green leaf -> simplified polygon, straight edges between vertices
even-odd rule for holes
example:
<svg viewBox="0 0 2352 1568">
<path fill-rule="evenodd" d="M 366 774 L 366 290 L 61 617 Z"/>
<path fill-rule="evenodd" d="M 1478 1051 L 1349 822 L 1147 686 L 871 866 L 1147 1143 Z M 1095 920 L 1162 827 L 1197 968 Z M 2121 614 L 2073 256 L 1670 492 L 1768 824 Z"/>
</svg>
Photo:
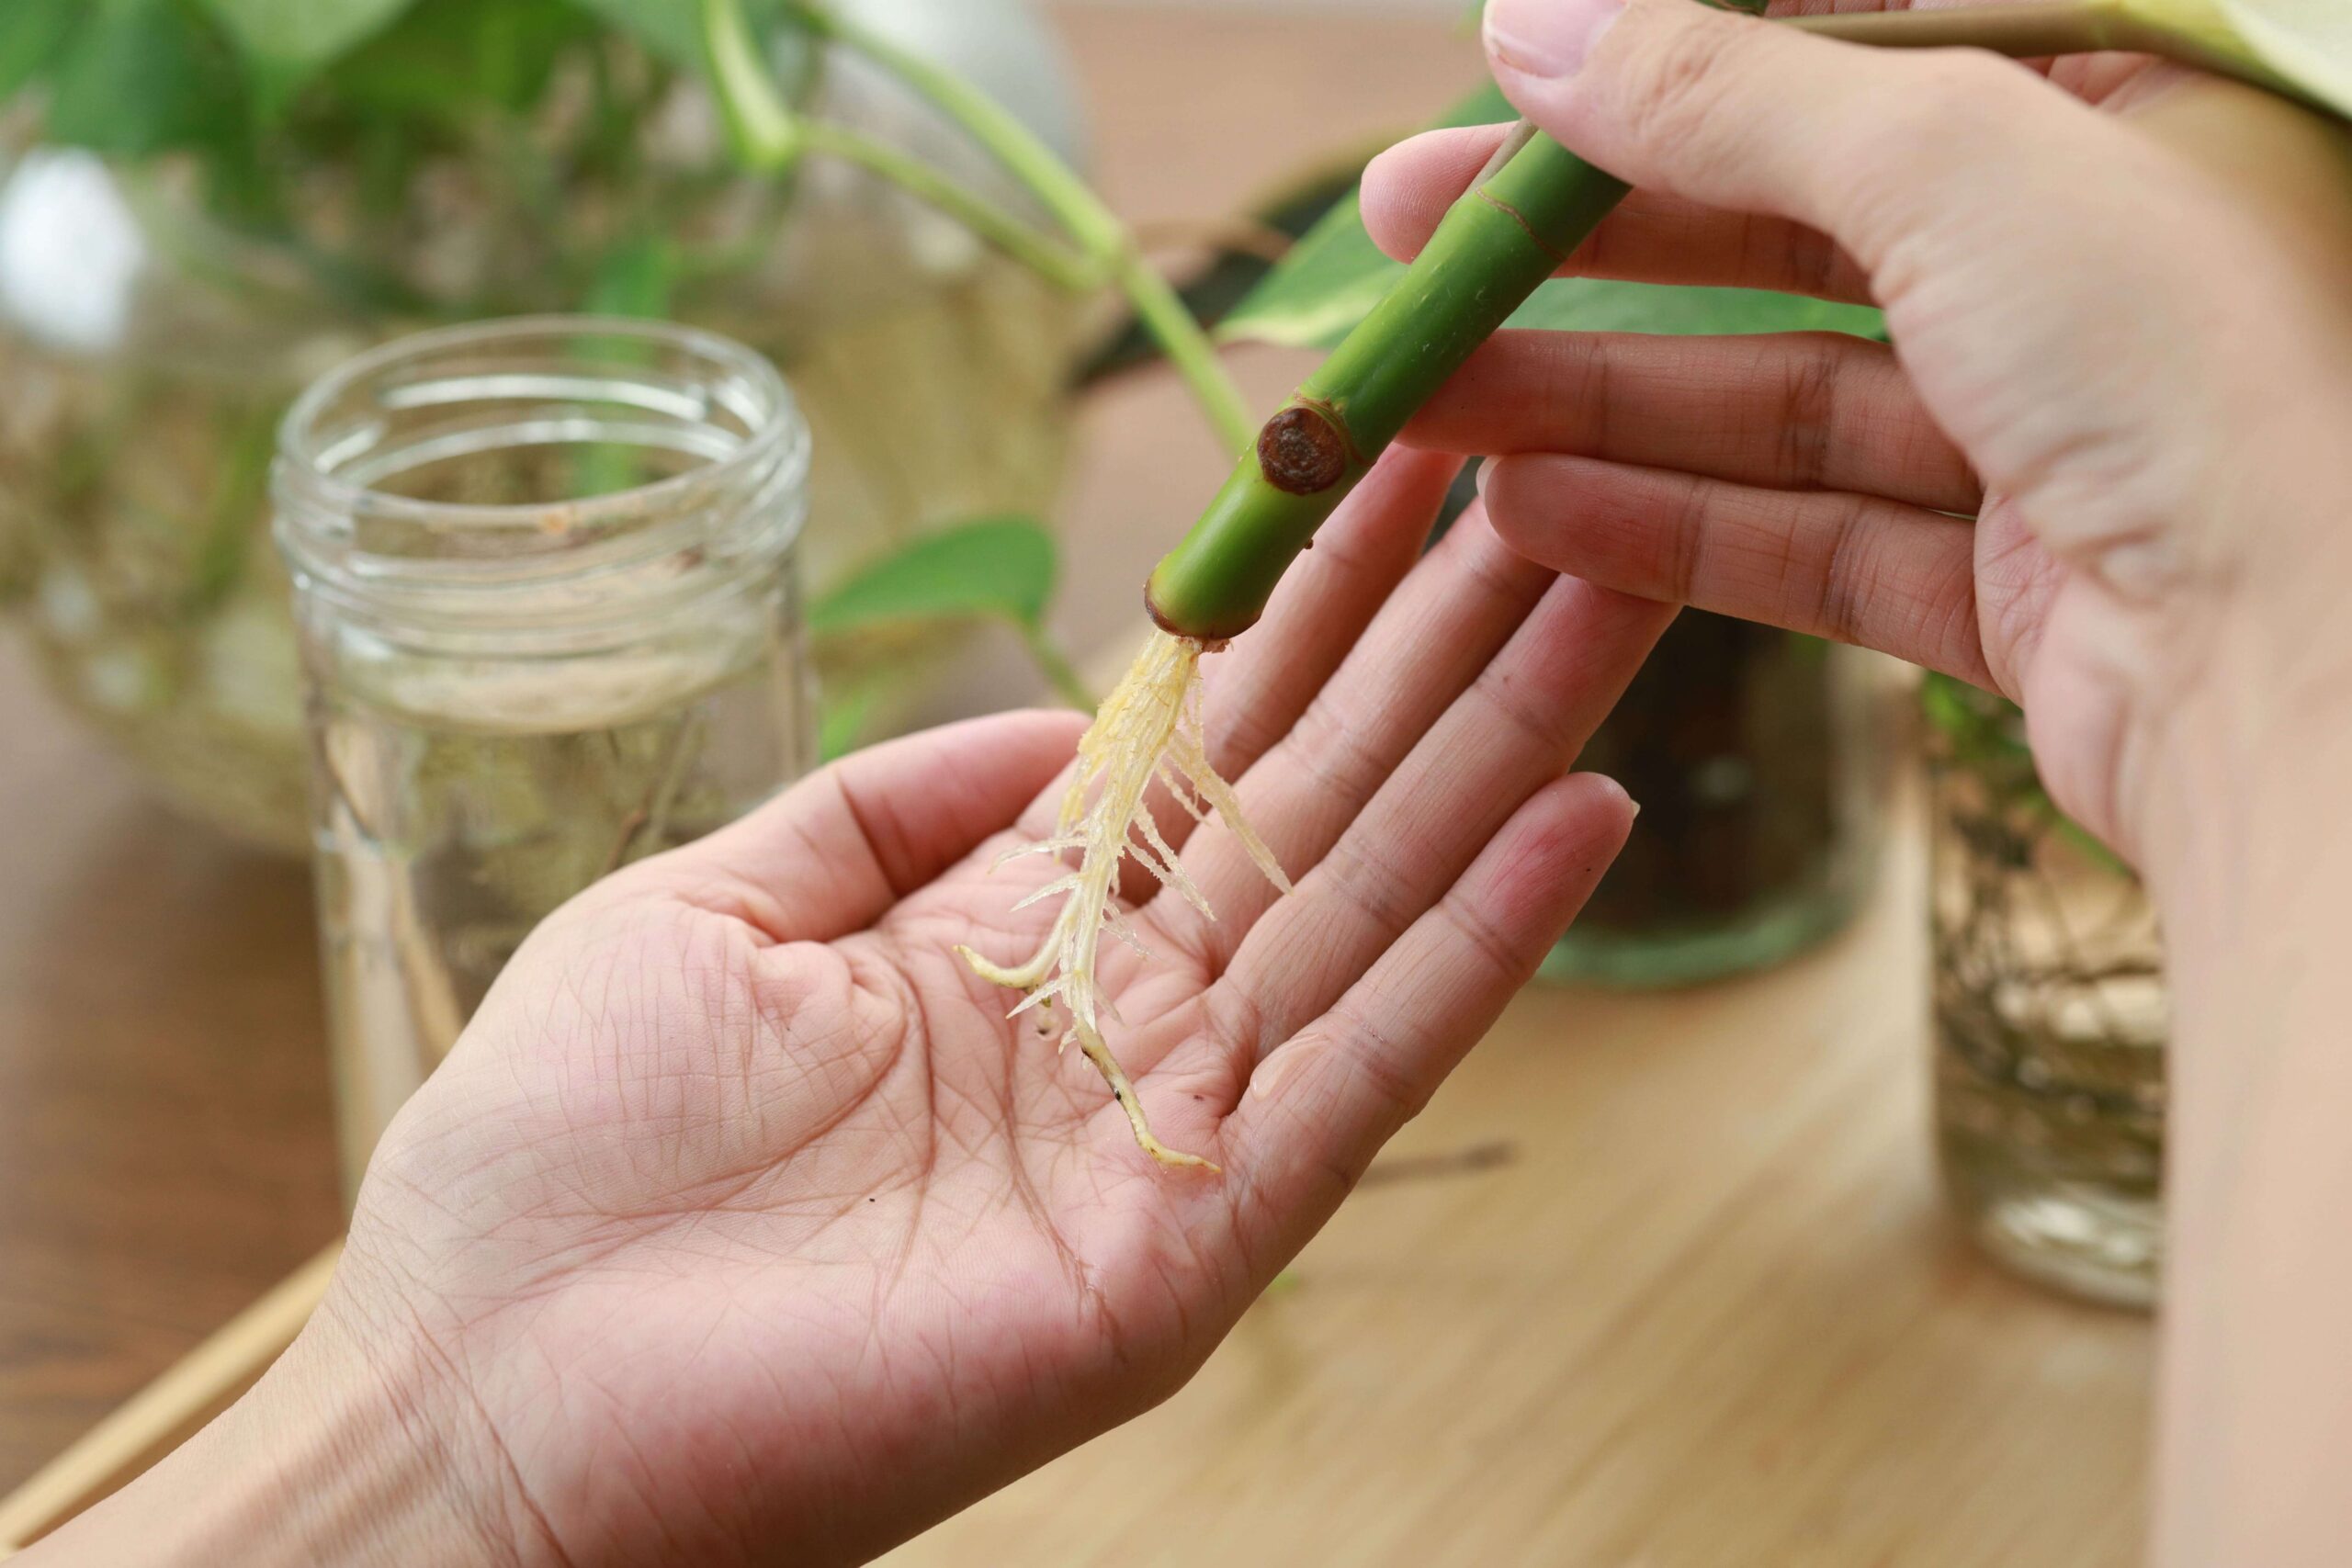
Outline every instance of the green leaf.
<svg viewBox="0 0 2352 1568">
<path fill-rule="evenodd" d="M 1923 716 L 1933 731 L 1928 753 L 1937 767 L 1962 770 L 2005 810 L 2042 823 L 2097 867 L 2127 879 L 2137 875 L 2110 848 L 2056 807 L 2041 780 L 2025 736 L 2022 711 L 2007 698 L 1954 677 L 1929 671 L 1918 688 Z"/>
<path fill-rule="evenodd" d="M 389 25 L 413 0 L 199 0 L 237 44 L 272 77 L 286 84 L 309 74 Z"/>
<path fill-rule="evenodd" d="M 572 0 L 575 4 L 615 29 L 633 37 L 671 65 L 700 73 L 706 69 L 698 0 Z M 807 30 L 787 14 L 783 0 L 744 0 L 744 14 L 770 54 L 769 64 L 790 91 L 807 68 Z"/>
<path fill-rule="evenodd" d="M 1405 268 L 1378 251 L 1363 227 L 1357 196 L 1352 192 L 1332 207 L 1221 323 L 1216 336 L 1227 341 L 1261 341 L 1290 346 L 1332 347 L 1374 307 Z M 1447 127 L 1498 123 L 1515 118 L 1515 111 L 1490 83 L 1449 109 L 1436 123 Z"/>
<path fill-rule="evenodd" d="M 85 10 L 85 0 L 0 0 L 0 100 L 4 100 L 41 73 L 58 55 L 76 18 Z"/>
<path fill-rule="evenodd" d="M 1363 227 L 1357 194 L 1351 192 L 1316 224 L 1217 326 L 1216 335 L 1221 341 L 1256 341 L 1295 347 L 1333 347 L 1376 306 L 1404 268 L 1377 251 Z"/>
<path fill-rule="evenodd" d="M 698 70 L 703 65 L 698 0 L 574 0 L 577 5 L 614 28 L 634 37 L 673 65 Z"/>
<path fill-rule="evenodd" d="M 1954 677 L 1929 671 L 1921 681 L 1920 696 L 1923 712 L 1952 755 L 1962 761 L 1978 764 L 1996 761 L 2022 767 L 2030 774 L 2030 753 L 2024 738 L 2021 709 L 2003 696 Z"/>
<path fill-rule="evenodd" d="M 1883 319 L 1875 309 L 1789 294 L 1737 288 L 1677 287 L 1613 280 L 1555 279 L 1542 287 L 1507 323 L 1516 327 L 1592 332 L 1608 331 L 1688 334 L 1728 334 L 1807 331 L 1837 331 L 1867 337 L 1883 336 Z"/>
<path fill-rule="evenodd" d="M 928 535 L 872 564 L 817 600 L 808 620 L 812 634 L 836 634 L 890 622 L 996 617 L 1024 626 L 1037 626 L 1051 596 L 1058 564 L 1054 538 L 1032 520 L 1011 518 L 978 522 Z"/>
<path fill-rule="evenodd" d="M 177 147 L 230 144 L 244 134 L 244 81 L 234 58 L 221 41 L 174 0 L 105 0 L 91 10 L 53 67 L 52 95 L 43 127 L 46 140 L 123 156 L 141 157 Z"/>
<path fill-rule="evenodd" d="M 404 115 L 457 127 L 470 124 L 482 105 L 522 111 L 539 100 L 558 58 L 568 46 L 592 35 L 597 24 L 564 0 L 413 0 L 408 8 L 388 28 L 335 62 L 319 82 L 322 96 L 340 108 L 367 116 Z"/>
<path fill-rule="evenodd" d="M 828 690 L 820 705 L 820 761 L 830 763 L 856 749 L 879 696 L 879 688 L 870 682 L 840 694 Z"/>
<path fill-rule="evenodd" d="M 657 320 L 666 318 L 679 259 L 677 249 L 666 237 L 655 235 L 624 243 L 600 259 L 582 307 L 589 313 Z M 643 450 L 628 443 L 592 443 L 573 454 L 572 494 L 582 497 L 618 493 L 647 481 Z M 626 337 L 610 340 L 596 339 L 580 345 L 585 355 L 626 363 L 650 363 L 652 346 Z"/>
<path fill-rule="evenodd" d="M 2081 855 L 2094 865 L 2115 876 L 2136 881 L 2138 873 L 2110 847 L 2072 818 L 2058 811 L 2053 803 L 2051 808 L 2053 829 Z"/>
<path fill-rule="evenodd" d="M 1648 284 L 1582 278 L 1554 280 L 1543 286 L 1507 324 L 1525 328 L 1709 334 L 1827 330 L 1883 336 L 1883 319 L 1874 309 L 1747 289 L 1677 288 Z M 1382 254 L 1363 229 L 1358 201 L 1352 195 L 1333 208 L 1220 325 L 1220 339 L 1260 341 L 1297 347 L 1332 348 L 1385 296 L 1406 267 Z M 1498 91 L 1489 85 L 1452 109 L 1439 123 L 1449 126 L 1496 123 L 1514 118 Z"/>
</svg>

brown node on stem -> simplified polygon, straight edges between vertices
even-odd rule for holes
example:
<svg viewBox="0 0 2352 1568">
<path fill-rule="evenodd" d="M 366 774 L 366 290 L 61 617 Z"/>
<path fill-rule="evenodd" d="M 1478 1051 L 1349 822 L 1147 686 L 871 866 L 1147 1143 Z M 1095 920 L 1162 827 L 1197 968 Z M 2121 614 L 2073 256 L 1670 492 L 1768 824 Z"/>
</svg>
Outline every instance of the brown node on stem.
<svg viewBox="0 0 2352 1568">
<path fill-rule="evenodd" d="M 1348 440 L 1329 414 L 1317 409 L 1295 404 L 1278 412 L 1262 425 L 1257 443 L 1257 456 L 1264 479 L 1276 489 L 1295 495 L 1316 494 L 1340 481 L 1348 466 Z"/>
</svg>

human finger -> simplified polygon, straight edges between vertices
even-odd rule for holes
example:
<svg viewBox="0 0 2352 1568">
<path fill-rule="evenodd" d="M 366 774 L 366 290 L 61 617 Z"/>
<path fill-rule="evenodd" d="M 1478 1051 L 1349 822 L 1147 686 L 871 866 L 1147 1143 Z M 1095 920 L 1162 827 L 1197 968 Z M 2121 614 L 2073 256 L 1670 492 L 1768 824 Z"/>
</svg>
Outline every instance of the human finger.
<svg viewBox="0 0 2352 1568">
<path fill-rule="evenodd" d="M 1979 683 L 1991 684 L 1977 615 L 1973 527 L 1968 521 L 1868 495 L 1776 491 L 1579 457 L 1527 455 L 1491 462 L 1481 476 L 1497 530 L 1515 548 L 1547 566 L 1624 591 L 1875 649 Z"/>
<path fill-rule="evenodd" d="M 1503 455 L 1552 452 L 1781 489 L 1847 491 L 1945 512 L 1974 513 L 1984 491 L 1966 459 L 1928 416 L 1890 348 L 1858 338 L 1828 333 L 1707 337 L 1508 331 L 1480 348 L 1414 418 L 1401 439 L 1445 450 Z"/>
</svg>

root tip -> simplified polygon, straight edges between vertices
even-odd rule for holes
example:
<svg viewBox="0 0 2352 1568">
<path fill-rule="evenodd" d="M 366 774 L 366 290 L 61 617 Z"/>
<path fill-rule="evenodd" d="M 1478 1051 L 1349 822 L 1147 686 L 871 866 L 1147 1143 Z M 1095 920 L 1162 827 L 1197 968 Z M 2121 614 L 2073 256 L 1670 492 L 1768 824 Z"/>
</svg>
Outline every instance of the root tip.
<svg viewBox="0 0 2352 1568">
<path fill-rule="evenodd" d="M 968 945 L 958 944 L 955 949 L 956 953 L 975 974 L 993 984 L 1002 987 L 1017 987 L 1020 983 L 1017 976 L 1012 972 L 990 962 Z"/>
<path fill-rule="evenodd" d="M 1160 1167 L 1168 1168 L 1198 1168 L 1213 1174 L 1222 1174 L 1222 1168 L 1206 1158 L 1168 1147 L 1153 1139 L 1141 1143 L 1144 1149 Z"/>
</svg>

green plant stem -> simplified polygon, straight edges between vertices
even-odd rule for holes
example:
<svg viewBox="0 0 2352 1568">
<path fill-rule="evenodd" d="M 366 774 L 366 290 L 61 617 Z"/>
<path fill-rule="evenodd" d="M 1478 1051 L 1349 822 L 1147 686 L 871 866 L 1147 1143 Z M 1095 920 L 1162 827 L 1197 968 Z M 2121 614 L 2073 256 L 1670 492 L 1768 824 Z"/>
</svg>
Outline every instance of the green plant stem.
<svg viewBox="0 0 2352 1568">
<path fill-rule="evenodd" d="M 788 8 L 814 32 L 854 50 L 890 73 L 949 118 L 1039 201 L 1081 251 L 1125 297 L 1195 397 L 1204 415 L 1229 446 L 1239 450 L 1250 441 L 1253 424 L 1246 399 L 1225 369 L 1211 342 L 1169 283 L 1145 261 L 1125 228 L 1071 168 L 1020 121 L 971 85 L 833 10 L 797 0 Z"/>
<path fill-rule="evenodd" d="M 803 124 L 799 136 L 805 152 L 835 157 L 879 175 L 967 227 L 977 236 L 1067 291 L 1082 292 L 1101 286 L 1107 280 L 1103 267 L 967 190 L 928 164 L 872 138 L 830 122 L 812 120 Z"/>
<path fill-rule="evenodd" d="M 740 0 L 702 0 L 699 15 L 701 40 L 717 102 L 731 150 L 743 165 L 770 173 L 788 168 L 797 159 L 804 123 L 780 92 Z"/>
<path fill-rule="evenodd" d="M 703 41 L 731 147 L 741 164 L 764 173 L 782 174 L 809 152 L 832 156 L 877 175 L 965 225 L 968 230 L 1061 288 L 1076 292 L 1099 287 L 1107 279 L 1104 268 L 968 191 L 924 162 L 852 129 L 798 116 L 783 97 L 763 59 L 739 0 L 702 0 Z"/>
<path fill-rule="evenodd" d="M 1041 625 L 1019 622 L 1018 628 L 1028 652 L 1057 695 L 1070 706 L 1091 714 L 1097 705 L 1097 700 L 1072 662 Z"/>
<path fill-rule="evenodd" d="M 1222 364 L 1214 344 L 1176 290 L 1123 231 L 1109 259 L 1110 277 L 1126 297 L 1137 321 L 1154 340 L 1193 393 L 1203 412 L 1228 450 L 1246 450 L 1255 429 L 1250 405 Z"/>
<path fill-rule="evenodd" d="M 929 164 L 854 130 L 798 116 L 779 92 L 739 0 L 702 0 L 701 18 L 704 47 L 729 141 L 739 163 L 761 172 L 781 175 L 810 152 L 831 156 L 865 169 L 960 222 L 973 233 L 1061 288 L 1075 292 L 1102 286 L 1106 269 L 964 188 Z"/>
<path fill-rule="evenodd" d="M 1383 299 L 1268 423 L 1192 531 L 1157 567 L 1147 587 L 1147 602 L 1163 628 L 1208 642 L 1228 638 L 1255 623 L 1281 574 L 1424 400 L 1559 266 L 1624 194 L 1626 186 L 1522 125 L 1515 130 L 1487 170 L 1449 209 L 1419 255 Z"/>
</svg>

